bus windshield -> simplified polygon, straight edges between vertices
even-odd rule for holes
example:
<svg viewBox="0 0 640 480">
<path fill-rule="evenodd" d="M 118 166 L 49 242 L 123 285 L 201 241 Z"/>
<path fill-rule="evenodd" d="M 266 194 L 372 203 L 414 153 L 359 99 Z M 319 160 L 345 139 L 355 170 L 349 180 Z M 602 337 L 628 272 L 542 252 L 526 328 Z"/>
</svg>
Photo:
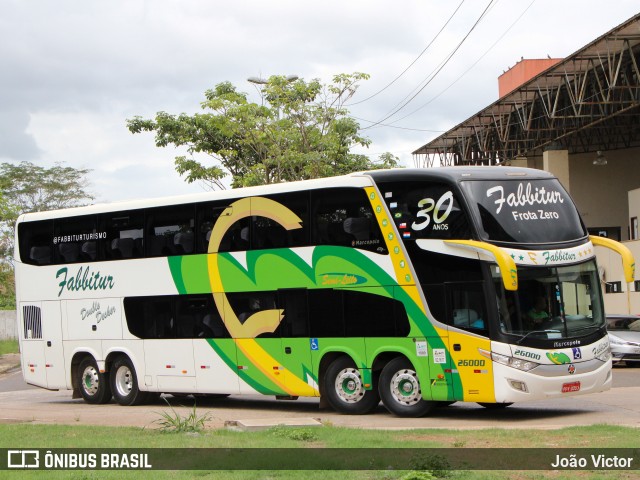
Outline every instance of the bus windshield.
<svg viewBox="0 0 640 480">
<path fill-rule="evenodd" d="M 534 179 L 525 181 L 515 180 L 467 181 L 461 182 L 461 186 L 470 200 L 472 208 L 476 207 L 481 226 L 480 236 L 489 241 L 529 244 L 544 244 L 570 241 L 582 238 L 587 235 L 573 202 L 557 179 Z"/>
<path fill-rule="evenodd" d="M 595 261 L 591 260 L 585 263 L 575 265 L 551 267 L 518 267 L 519 287 L 518 291 L 514 292 L 504 290 L 498 267 L 494 264 L 491 270 L 497 294 L 500 332 L 505 334 L 546 339 L 573 338 L 588 335 L 603 327 L 605 321 L 599 293 L 599 280 Z"/>
</svg>

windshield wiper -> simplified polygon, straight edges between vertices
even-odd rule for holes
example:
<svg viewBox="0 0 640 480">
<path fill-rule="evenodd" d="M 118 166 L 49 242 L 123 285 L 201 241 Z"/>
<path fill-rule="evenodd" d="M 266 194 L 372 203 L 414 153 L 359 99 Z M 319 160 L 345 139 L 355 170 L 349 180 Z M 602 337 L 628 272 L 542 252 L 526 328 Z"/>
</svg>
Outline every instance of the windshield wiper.
<svg viewBox="0 0 640 480">
<path fill-rule="evenodd" d="M 517 345 L 520 345 L 528 336 L 534 334 L 547 333 L 558 333 L 562 334 L 560 330 L 535 330 L 530 332 L 529 332 L 516 342 Z"/>
</svg>

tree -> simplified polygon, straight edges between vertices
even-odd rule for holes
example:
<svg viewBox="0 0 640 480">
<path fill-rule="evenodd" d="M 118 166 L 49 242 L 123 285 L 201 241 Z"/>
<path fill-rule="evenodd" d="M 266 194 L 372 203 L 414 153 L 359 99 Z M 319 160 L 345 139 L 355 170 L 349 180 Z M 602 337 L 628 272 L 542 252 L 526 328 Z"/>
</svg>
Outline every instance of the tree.
<svg viewBox="0 0 640 480">
<path fill-rule="evenodd" d="M 398 165 L 398 159 L 389 153 L 376 162 L 363 155 L 350 153 L 352 146 L 369 146 L 370 140 L 360 134 L 358 122 L 349 116 L 345 104 L 357 91 L 358 83 L 370 77 L 365 73 L 337 74 L 329 85 L 323 85 L 316 79 L 309 82 L 299 79 L 293 81 L 282 76 L 271 76 L 261 88 L 261 104 L 249 102 L 247 94 L 240 92 L 230 82 L 223 82 L 205 93 L 206 100 L 200 104 L 205 113 L 172 115 L 165 112 L 157 112 L 155 119 L 147 119 L 137 116 L 127 121 L 127 126 L 132 133 L 155 132 L 155 142 L 157 147 L 186 147 L 188 156 L 177 156 L 175 160 L 176 169 L 180 175 L 186 175 L 186 182 L 202 181 L 210 188 L 224 188 L 223 179 L 230 174 L 232 187 L 246 186 L 323 177 L 358 171 Z M 214 160 L 213 164 L 203 164 L 194 157 L 199 154 L 208 155 Z"/>
<path fill-rule="evenodd" d="M 81 206 L 94 198 L 87 190 L 88 181 L 86 177 L 90 170 L 86 169 L 77 169 L 59 164 L 49 168 L 38 166 L 28 162 L 23 162 L 17 165 L 6 163 L 0 164 L 0 308 L 15 306 L 15 290 L 13 278 L 13 250 L 15 234 L 15 223 L 19 215 L 23 213 Z"/>
</svg>

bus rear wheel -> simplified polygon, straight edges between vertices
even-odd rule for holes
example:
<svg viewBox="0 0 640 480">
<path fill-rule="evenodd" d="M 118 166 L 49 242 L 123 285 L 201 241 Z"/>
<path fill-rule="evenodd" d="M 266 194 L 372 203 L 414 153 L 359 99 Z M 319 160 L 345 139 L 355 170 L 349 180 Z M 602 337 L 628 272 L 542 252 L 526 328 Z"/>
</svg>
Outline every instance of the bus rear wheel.
<svg viewBox="0 0 640 480">
<path fill-rule="evenodd" d="M 84 400 L 90 404 L 103 404 L 107 403 L 111 400 L 112 395 L 109 383 L 108 375 L 99 371 L 97 364 L 94 359 L 90 357 L 86 357 L 81 362 L 77 371 L 77 382 L 80 388 L 80 392 Z"/>
<path fill-rule="evenodd" d="M 425 415 L 437 406 L 438 402 L 427 401 L 422 398 L 421 388 L 419 379 L 410 361 L 403 357 L 397 357 L 389 362 L 383 369 L 380 375 L 379 386 L 380 396 L 385 407 L 392 413 L 398 416 L 405 417 L 420 417 Z"/>
<path fill-rule="evenodd" d="M 324 391 L 328 402 L 334 410 L 344 414 L 353 414 L 357 415 L 370 413 L 379 403 L 380 399 L 376 390 L 367 390 L 364 385 L 360 372 L 353 361 L 348 357 L 340 357 L 332 362 L 326 370 L 323 381 Z"/>
<path fill-rule="evenodd" d="M 113 363 L 110 374 L 111 384 L 111 389 L 114 397 L 117 403 L 123 406 L 130 406 L 143 404 L 148 400 L 149 396 L 146 392 L 139 391 L 136 372 L 131 360 L 125 356 L 120 356 Z"/>
</svg>

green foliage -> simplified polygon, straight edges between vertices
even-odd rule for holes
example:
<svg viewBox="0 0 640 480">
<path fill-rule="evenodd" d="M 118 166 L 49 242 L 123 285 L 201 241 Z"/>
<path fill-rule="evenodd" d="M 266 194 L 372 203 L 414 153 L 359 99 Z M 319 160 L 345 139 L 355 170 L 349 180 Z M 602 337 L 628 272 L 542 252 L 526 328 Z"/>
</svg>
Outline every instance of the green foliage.
<svg viewBox="0 0 640 480">
<path fill-rule="evenodd" d="M 50 169 L 27 162 L 16 164 L 4 163 L 0 164 L 0 309 L 15 308 L 15 289 L 12 262 L 15 222 L 20 214 L 31 212 L 65 208 L 83 205 L 94 198 L 88 193 L 86 177 L 90 170 L 68 167 L 58 164 Z"/>
<path fill-rule="evenodd" d="M 15 281 L 13 268 L 9 262 L 4 261 L 0 261 L 0 310 L 12 310 L 16 308 L 15 301 Z M 4 234 L 0 234 L 0 241 L 3 241 Z"/>
<path fill-rule="evenodd" d="M 17 165 L 6 163 L 0 164 L 0 186 L 2 194 L 9 206 L 10 213 L 14 215 L 29 212 L 66 208 L 82 205 L 94 198 L 86 191 L 87 184 L 86 175 L 91 171 L 87 169 L 76 169 L 58 164 L 51 168 L 47 168 L 27 162 L 23 162 Z"/>
<path fill-rule="evenodd" d="M 11 353 L 19 353 L 19 345 L 17 339 L 2 339 L 0 342 L 0 355 L 3 355 Z"/>
<path fill-rule="evenodd" d="M 430 472 L 426 471 L 411 471 L 400 477 L 400 480 L 432 480 L 436 478 Z"/>
<path fill-rule="evenodd" d="M 260 88 L 261 104 L 249 102 L 247 94 L 238 91 L 230 82 L 224 82 L 205 92 L 205 101 L 200 104 L 205 113 L 173 115 L 160 111 L 153 120 L 137 116 L 127 121 L 127 126 L 132 133 L 155 132 L 155 142 L 157 147 L 186 147 L 189 156 L 176 156 L 175 163 L 177 172 L 185 177 L 187 182 L 201 181 L 210 188 L 223 188 L 223 179 L 230 174 L 232 187 L 257 185 L 324 177 L 358 171 L 398 166 L 398 158 L 386 152 L 375 162 L 366 156 L 350 153 L 352 146 L 369 146 L 371 140 L 359 134 L 359 124 L 349 116 L 344 104 L 356 93 L 359 82 L 370 78 L 366 73 L 337 74 L 329 85 L 323 85 L 316 79 L 307 82 L 302 79 L 292 81 L 282 76 L 272 76 Z M 201 163 L 195 156 L 208 155 L 213 161 L 213 165 Z"/>
<path fill-rule="evenodd" d="M 451 467 L 447 459 L 441 455 L 433 454 L 421 454 L 423 455 L 418 455 L 412 459 L 411 466 L 415 470 L 429 473 L 432 477 L 439 478 L 444 478 L 452 475 Z M 420 479 L 416 476 L 416 480 Z"/>
<path fill-rule="evenodd" d="M 284 425 L 277 425 L 277 426 L 270 428 L 269 432 L 276 437 L 305 442 L 309 442 L 318 440 L 318 433 L 310 428 L 298 428 L 288 427 Z"/>
<path fill-rule="evenodd" d="M 185 416 L 180 415 L 169 403 L 165 398 L 165 401 L 170 408 L 170 412 L 164 411 L 160 413 L 160 418 L 152 422 L 159 425 L 159 430 L 165 433 L 198 433 L 204 430 L 206 422 L 210 420 L 211 416 L 209 412 L 201 415 L 197 413 L 195 402 L 189 414 Z"/>
</svg>

